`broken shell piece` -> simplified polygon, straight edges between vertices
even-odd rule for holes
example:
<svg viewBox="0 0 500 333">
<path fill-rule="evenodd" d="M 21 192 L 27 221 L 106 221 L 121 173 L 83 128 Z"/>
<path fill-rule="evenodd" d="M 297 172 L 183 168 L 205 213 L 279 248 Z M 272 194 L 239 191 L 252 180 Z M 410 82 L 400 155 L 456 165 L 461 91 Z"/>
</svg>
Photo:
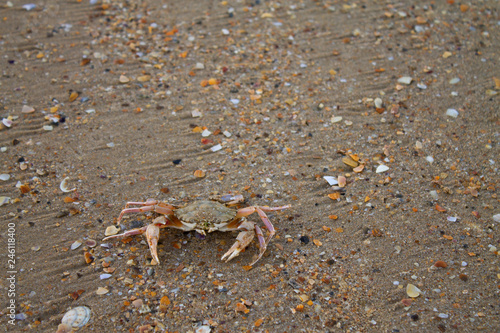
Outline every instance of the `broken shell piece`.
<svg viewBox="0 0 500 333">
<path fill-rule="evenodd" d="M 376 170 L 376 173 L 382 173 L 390 169 L 389 168 L 389 167 L 385 165 L 379 165 Z"/>
<path fill-rule="evenodd" d="M 104 287 L 100 287 L 96 290 L 96 294 L 99 295 L 104 295 L 108 293 L 110 291 L 106 288 Z"/>
<path fill-rule="evenodd" d="M 421 290 L 414 285 L 412 284 L 408 284 L 406 290 L 408 296 L 413 298 L 417 297 L 421 294 Z"/>
<path fill-rule="evenodd" d="M 130 81 L 131 80 L 127 77 L 123 75 L 122 74 L 119 78 L 119 82 L 122 83 L 129 83 Z"/>
<path fill-rule="evenodd" d="M 8 203 L 9 203 L 9 202 L 11 198 L 9 197 L 4 196 L 0 196 L 0 206 L 2 206 Z"/>
<path fill-rule="evenodd" d="M 69 189 L 68 190 L 67 185 L 66 183 L 69 178 L 70 177 L 66 177 L 66 179 L 65 177 L 61 183 L 60 182 L 60 187 L 61 191 L 65 192 L 65 193 L 74 191 L 77 189 L 75 188 Z"/>
<path fill-rule="evenodd" d="M 90 319 L 91 315 L 91 309 L 85 306 L 78 306 L 68 311 L 61 320 L 62 324 L 65 324 L 73 328 L 80 328 L 86 325 Z"/>
<path fill-rule="evenodd" d="M 343 163 L 352 167 L 353 168 L 357 167 L 359 164 L 359 163 L 355 161 L 350 157 L 343 157 L 342 160 Z"/>
<path fill-rule="evenodd" d="M 346 178 L 343 176 L 338 176 L 338 186 L 341 187 L 345 187 L 346 185 Z"/>
<path fill-rule="evenodd" d="M 105 232 L 105 236 L 110 236 L 115 235 L 121 230 L 117 228 L 117 227 L 113 225 L 114 226 L 111 226 L 107 227 Z"/>
<path fill-rule="evenodd" d="M 3 125 L 6 127 L 11 127 L 13 122 L 11 122 L 13 121 L 7 118 L 3 118 L 2 121 Z"/>
<path fill-rule="evenodd" d="M 72 333 L 73 331 L 73 330 L 69 325 L 65 324 L 59 324 L 56 333 Z"/>
<path fill-rule="evenodd" d="M 397 80 L 399 84 L 400 83 L 403 84 L 408 85 L 412 82 L 412 78 L 408 76 L 403 76 L 405 77 L 402 77 Z"/>
<path fill-rule="evenodd" d="M 335 177 L 329 176 L 323 176 L 323 177 L 328 183 L 328 184 L 332 186 L 333 185 L 337 185 L 338 183 L 337 179 Z"/>
<path fill-rule="evenodd" d="M 71 250 L 74 250 L 81 246 L 83 244 L 79 241 L 74 241 L 76 242 L 72 243 L 71 248 L 70 246 Z"/>
<path fill-rule="evenodd" d="M 21 112 L 24 113 L 32 113 L 36 110 L 33 107 L 25 105 L 23 105 Z"/>
<path fill-rule="evenodd" d="M 211 151 L 214 152 L 218 151 L 222 149 L 222 146 L 219 144 L 216 145 L 212 147 L 211 146 Z"/>
</svg>

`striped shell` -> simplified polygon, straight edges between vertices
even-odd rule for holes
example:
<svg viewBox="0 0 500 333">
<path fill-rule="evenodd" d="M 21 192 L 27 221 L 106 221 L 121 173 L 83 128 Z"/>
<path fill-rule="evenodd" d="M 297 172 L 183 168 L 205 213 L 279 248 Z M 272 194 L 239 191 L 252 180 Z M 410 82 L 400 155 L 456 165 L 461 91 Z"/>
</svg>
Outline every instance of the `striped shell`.
<svg viewBox="0 0 500 333">
<path fill-rule="evenodd" d="M 76 328 L 80 328 L 86 325 L 88 321 L 89 321 L 91 316 L 91 309 L 85 306 L 79 306 L 67 311 L 63 318 L 61 322 L 70 326 L 71 327 Z"/>
</svg>

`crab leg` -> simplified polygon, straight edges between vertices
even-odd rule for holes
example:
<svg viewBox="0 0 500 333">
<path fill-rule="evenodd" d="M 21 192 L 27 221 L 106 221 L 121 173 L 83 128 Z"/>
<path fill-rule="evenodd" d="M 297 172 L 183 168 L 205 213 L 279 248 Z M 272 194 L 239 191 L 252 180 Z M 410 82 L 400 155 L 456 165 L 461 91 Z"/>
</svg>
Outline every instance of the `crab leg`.
<svg viewBox="0 0 500 333">
<path fill-rule="evenodd" d="M 144 212 L 153 211 L 160 214 L 169 215 L 173 214 L 174 207 L 157 201 L 158 200 L 149 199 L 145 202 L 129 202 L 126 204 L 126 208 L 122 210 L 118 218 L 117 223 L 119 225 L 121 220 L 125 214 L 130 213 L 137 213 Z M 128 208 L 129 205 L 141 205 L 141 207 Z"/>
<path fill-rule="evenodd" d="M 252 206 L 240 209 L 237 213 L 236 218 L 245 217 L 252 214 L 252 213 L 257 212 L 271 234 L 267 239 L 266 243 L 268 243 L 274 234 L 275 230 L 272 224 L 269 220 L 265 212 L 269 212 L 281 210 L 286 209 L 292 207 L 289 205 L 284 205 L 286 206 L 274 207 Z"/>
<path fill-rule="evenodd" d="M 160 228 L 169 227 L 176 227 L 176 224 L 172 223 L 169 223 L 163 215 L 153 220 L 153 223 L 147 226 L 130 230 L 118 235 L 109 236 L 103 239 L 103 241 L 114 238 L 118 238 L 136 235 L 145 234 L 146 239 L 152 256 L 156 264 L 159 264 L 159 261 L 157 253 L 157 245 L 159 237 Z"/>
</svg>

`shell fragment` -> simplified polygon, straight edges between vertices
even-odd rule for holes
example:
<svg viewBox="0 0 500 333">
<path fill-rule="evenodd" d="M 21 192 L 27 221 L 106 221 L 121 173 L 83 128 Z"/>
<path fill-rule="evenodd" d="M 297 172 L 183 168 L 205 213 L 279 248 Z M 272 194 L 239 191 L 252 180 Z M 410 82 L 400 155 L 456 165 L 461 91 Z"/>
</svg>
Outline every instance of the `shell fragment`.
<svg viewBox="0 0 500 333">
<path fill-rule="evenodd" d="M 65 177 L 61 183 L 60 182 L 60 187 L 61 191 L 66 193 L 71 192 L 76 190 L 76 188 L 68 189 L 67 186 L 67 181 L 69 178 L 70 177 L 66 177 L 66 179 Z"/>
</svg>

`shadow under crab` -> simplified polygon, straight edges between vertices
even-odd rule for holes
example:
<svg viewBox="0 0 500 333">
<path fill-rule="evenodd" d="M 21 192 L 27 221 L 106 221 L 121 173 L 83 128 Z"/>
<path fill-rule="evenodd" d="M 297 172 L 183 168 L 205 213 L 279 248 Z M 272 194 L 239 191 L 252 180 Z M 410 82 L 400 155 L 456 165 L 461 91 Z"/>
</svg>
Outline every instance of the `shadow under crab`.
<svg viewBox="0 0 500 333">
<path fill-rule="evenodd" d="M 130 230 L 118 235 L 108 236 L 104 240 L 141 234 L 145 234 L 153 259 L 152 264 L 159 264 L 159 259 L 157 253 L 157 245 L 161 228 L 173 228 L 188 231 L 194 230 L 203 235 L 215 231 L 240 231 L 234 244 L 221 258 L 227 262 L 235 257 L 250 244 L 256 235 L 260 246 L 258 257 L 249 265 L 254 265 L 263 255 L 275 231 L 265 212 L 269 212 L 282 210 L 292 207 L 288 205 L 276 207 L 258 206 L 250 206 L 235 210 L 229 206 L 245 200 L 242 195 L 235 196 L 224 196 L 219 199 L 212 199 L 195 201 L 183 207 L 179 207 L 153 199 L 149 199 L 144 202 L 128 202 L 118 218 L 117 224 L 119 224 L 123 216 L 128 213 L 153 212 L 160 214 L 147 226 Z M 270 234 L 265 238 L 261 228 L 256 223 L 246 218 L 253 213 L 257 213 Z"/>
</svg>

